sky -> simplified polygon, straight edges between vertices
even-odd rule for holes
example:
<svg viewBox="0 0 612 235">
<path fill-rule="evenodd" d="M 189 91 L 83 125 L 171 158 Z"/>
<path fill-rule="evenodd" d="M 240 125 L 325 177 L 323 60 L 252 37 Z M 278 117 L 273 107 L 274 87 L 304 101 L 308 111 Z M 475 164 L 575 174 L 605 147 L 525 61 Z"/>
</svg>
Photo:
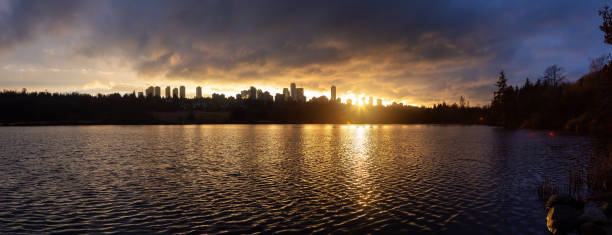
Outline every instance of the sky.
<svg viewBox="0 0 612 235">
<path fill-rule="evenodd" d="M 128 93 L 142 91 L 148 86 L 187 86 L 188 95 L 194 95 L 196 86 L 202 86 L 205 94 L 220 93 L 233 96 L 252 85 L 275 94 L 293 82 L 304 88 L 307 97 L 329 95 L 330 85 L 336 85 L 339 97 L 373 96 L 388 102 L 394 101 L 427 106 L 440 102 L 455 103 L 463 95 L 474 105 L 489 104 L 499 72 L 504 69 L 511 84 L 522 84 L 527 76 L 534 81 L 541 76 L 546 67 L 556 64 L 564 68 L 568 79 L 572 82 L 588 72 L 589 60 L 609 52 L 611 48 L 603 43 L 603 34 L 598 27 L 602 22 L 596 11 L 610 2 L 601 0 L 521 0 L 357 1 L 305 1 L 263 0 L 180 1 L 132 0 L 128 1 L 58 0 L 0 0 L 0 89 L 26 89 L 33 91 L 97 93 Z"/>
</svg>

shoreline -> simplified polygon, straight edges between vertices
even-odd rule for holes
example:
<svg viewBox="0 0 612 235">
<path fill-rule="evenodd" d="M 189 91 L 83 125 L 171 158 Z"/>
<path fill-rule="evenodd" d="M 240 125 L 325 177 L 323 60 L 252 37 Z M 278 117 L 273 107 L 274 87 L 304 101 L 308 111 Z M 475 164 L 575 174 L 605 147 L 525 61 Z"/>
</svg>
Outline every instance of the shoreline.
<svg viewBox="0 0 612 235">
<path fill-rule="evenodd" d="M 279 122 L 273 121 L 243 122 L 186 122 L 182 123 L 174 122 L 151 122 L 133 123 L 113 122 L 91 121 L 79 121 L 75 122 L 71 121 L 41 121 L 39 122 L 28 122 L 6 123 L 0 123 L 0 127 L 33 127 L 56 126 L 144 126 L 167 125 L 171 126 L 186 125 L 447 125 L 470 126 L 484 126 L 501 128 L 507 130 L 519 130 L 542 131 L 547 131 L 567 135 L 590 136 L 607 138 L 612 137 L 612 133 L 596 132 L 579 132 L 567 130 L 546 128 L 532 128 L 506 127 L 497 125 L 476 123 L 328 123 L 306 122 Z"/>
<path fill-rule="evenodd" d="M 276 122 L 261 121 L 257 122 L 196 122 L 174 123 L 153 122 L 149 123 L 132 123 L 110 122 L 29 122 L 7 123 L 0 123 L 0 127 L 17 126 L 21 126 L 25 127 L 32 126 L 88 126 L 88 125 L 93 126 L 116 125 L 120 126 L 153 125 L 230 125 L 234 124 L 239 125 L 293 125 L 297 124 L 312 125 L 455 125 L 470 126 L 475 125 L 479 126 L 504 127 L 499 126 L 484 124 L 453 123 L 328 123 L 306 122 Z M 511 128 L 514 129 L 521 129 L 519 128 Z"/>
</svg>

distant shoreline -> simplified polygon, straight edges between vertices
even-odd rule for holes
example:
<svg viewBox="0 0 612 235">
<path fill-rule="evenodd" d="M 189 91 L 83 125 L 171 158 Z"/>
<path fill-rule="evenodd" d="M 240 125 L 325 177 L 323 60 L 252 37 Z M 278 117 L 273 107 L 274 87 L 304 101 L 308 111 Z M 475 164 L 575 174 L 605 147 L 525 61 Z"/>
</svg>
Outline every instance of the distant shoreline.
<svg viewBox="0 0 612 235">
<path fill-rule="evenodd" d="M 232 124 L 255 125 L 269 125 L 267 124 L 282 125 L 308 124 L 317 125 L 456 125 L 469 126 L 473 125 L 499 127 L 499 126 L 484 124 L 449 123 L 326 123 L 304 122 L 268 122 L 264 121 L 256 122 L 209 122 L 211 123 L 202 122 L 169 123 L 159 123 L 155 122 L 147 123 L 120 123 L 98 122 L 84 121 L 80 122 L 70 122 L 54 121 L 52 122 L 28 122 L 6 123 L 0 123 L 0 127 L 17 126 L 85 126 L 89 125 L 93 126 L 120 125 L 130 126 L 134 125 L 207 125 L 225 125 Z"/>
<path fill-rule="evenodd" d="M 545 131 L 549 131 L 555 133 L 562 133 L 572 135 L 608 138 L 612 137 L 611 133 L 601 132 L 579 132 L 561 129 L 541 128 L 525 128 L 507 127 L 496 125 L 476 123 L 323 123 L 301 122 L 269 122 L 265 121 L 253 122 L 212 122 L 208 123 L 200 122 L 170 123 L 158 123 L 154 122 L 144 123 L 117 123 L 105 122 L 83 121 L 71 122 L 59 121 L 47 122 L 29 122 L 7 123 L 0 123 L 0 127 L 43 127 L 66 126 L 148 126 L 165 125 L 169 126 L 190 125 L 425 125 L 448 126 L 482 126 L 495 127 L 510 130 L 522 130 Z"/>
</svg>

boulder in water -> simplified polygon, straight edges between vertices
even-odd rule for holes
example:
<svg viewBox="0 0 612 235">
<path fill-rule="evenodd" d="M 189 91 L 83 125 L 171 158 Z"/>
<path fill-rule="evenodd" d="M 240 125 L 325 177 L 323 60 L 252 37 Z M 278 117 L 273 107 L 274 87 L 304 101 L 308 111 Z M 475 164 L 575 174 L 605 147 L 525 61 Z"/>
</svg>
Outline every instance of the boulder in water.
<svg viewBox="0 0 612 235">
<path fill-rule="evenodd" d="M 569 232 L 574 231 L 578 226 L 578 216 L 580 215 L 579 210 L 573 207 L 568 205 L 558 204 L 548 209 L 548 213 L 546 218 L 548 230 L 553 234 L 565 234 Z"/>
<path fill-rule="evenodd" d="M 566 205 L 579 209 L 582 207 L 581 203 L 577 201 L 573 198 L 570 196 L 566 194 L 559 194 L 557 195 L 551 195 L 548 200 L 546 204 L 546 211 L 547 211 L 556 205 Z"/>
<path fill-rule="evenodd" d="M 589 222 L 582 224 L 579 229 L 579 234 L 582 235 L 606 235 L 607 233 L 606 229 L 596 224 Z"/>
<path fill-rule="evenodd" d="M 606 215 L 611 215 L 612 213 L 612 204 L 611 206 L 609 202 L 604 202 L 601 207 L 601 208 Z"/>
<path fill-rule="evenodd" d="M 585 207 L 583 212 L 581 216 L 579 218 L 580 221 L 584 223 L 590 222 L 600 224 L 606 224 L 607 222 L 607 218 L 603 210 L 592 203 L 588 203 Z"/>
</svg>

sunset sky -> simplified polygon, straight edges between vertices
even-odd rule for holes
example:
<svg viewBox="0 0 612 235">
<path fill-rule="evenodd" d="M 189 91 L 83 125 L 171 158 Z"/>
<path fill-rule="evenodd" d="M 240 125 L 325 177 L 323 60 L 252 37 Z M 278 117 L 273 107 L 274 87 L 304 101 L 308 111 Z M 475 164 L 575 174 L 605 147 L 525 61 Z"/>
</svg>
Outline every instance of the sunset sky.
<svg viewBox="0 0 612 235">
<path fill-rule="evenodd" d="M 252 85 L 274 93 L 279 92 L 291 82 L 305 88 L 307 97 L 327 95 L 332 84 L 337 86 L 339 97 L 362 94 L 411 104 L 430 105 L 436 102 L 456 102 L 462 94 L 473 104 L 486 104 L 490 101 L 499 70 L 504 69 L 512 84 L 522 84 L 525 78 L 538 79 L 547 66 L 554 64 L 564 67 L 569 80 L 575 80 L 588 71 L 589 60 L 611 51 L 603 42 L 603 34 L 598 30 L 601 20 L 596 11 L 608 2 L 599 0 L 501 1 L 497 0 L 469 1 L 184 1 L 8 1 L 0 0 L 0 89 L 26 89 L 34 91 L 102 93 L 142 91 L 149 85 L 168 86 L 186 85 L 188 93 L 194 92 L 196 84 L 202 86 L 207 95 L 214 92 L 233 95 Z"/>
</svg>

